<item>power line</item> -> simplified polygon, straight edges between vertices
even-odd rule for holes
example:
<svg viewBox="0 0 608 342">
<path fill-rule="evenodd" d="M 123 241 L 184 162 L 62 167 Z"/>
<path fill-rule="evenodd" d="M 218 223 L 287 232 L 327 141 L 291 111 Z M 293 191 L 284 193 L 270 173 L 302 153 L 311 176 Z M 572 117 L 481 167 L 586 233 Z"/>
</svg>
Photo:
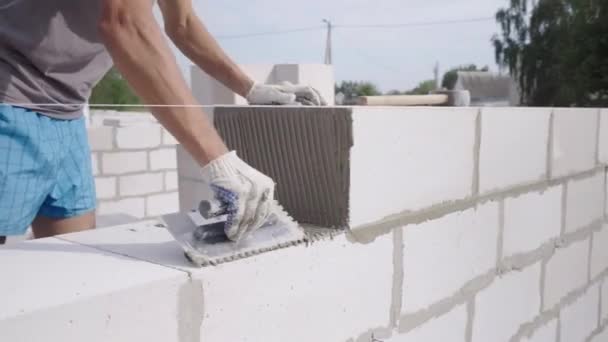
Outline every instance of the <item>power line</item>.
<svg viewBox="0 0 608 342">
<path fill-rule="evenodd" d="M 495 17 L 478 17 L 480 18 L 459 19 L 453 20 L 431 21 L 414 22 L 394 24 L 356 24 L 336 25 L 332 25 L 332 28 L 337 29 L 381 29 L 417 27 L 457 24 L 481 22 L 495 20 Z M 313 26 L 311 27 L 307 27 L 279 30 L 266 31 L 253 33 L 249 33 L 225 35 L 217 35 L 216 38 L 224 40 L 248 38 L 253 37 L 288 34 L 292 33 L 323 30 L 326 29 L 326 26 Z"/>
<path fill-rule="evenodd" d="M 452 20 L 433 21 L 419 22 L 415 22 L 395 24 L 378 24 L 344 25 L 335 25 L 334 28 L 365 28 L 369 29 L 378 28 L 403 28 L 410 27 L 429 26 L 444 25 L 466 23 L 482 22 L 485 21 L 495 20 L 495 17 L 481 17 L 479 18 L 460 19 Z"/>
<path fill-rule="evenodd" d="M 215 39 L 224 39 L 222 40 L 237 39 L 255 37 L 263 36 L 278 35 L 293 33 L 302 32 L 322 30 L 325 29 L 325 26 L 315 26 L 313 27 L 296 28 L 292 29 L 282 30 L 269 31 L 253 33 L 244 34 L 224 35 L 217 35 Z"/>
</svg>

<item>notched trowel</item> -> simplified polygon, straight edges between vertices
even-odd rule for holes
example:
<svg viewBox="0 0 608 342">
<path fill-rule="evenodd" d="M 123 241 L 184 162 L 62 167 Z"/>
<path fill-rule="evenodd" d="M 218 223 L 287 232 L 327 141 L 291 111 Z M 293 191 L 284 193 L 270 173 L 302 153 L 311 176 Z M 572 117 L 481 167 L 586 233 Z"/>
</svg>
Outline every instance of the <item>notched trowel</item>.
<svg viewBox="0 0 608 342">
<path fill-rule="evenodd" d="M 194 264 L 200 267 L 224 263 L 277 249 L 300 244 L 306 242 L 306 236 L 300 226 L 274 200 L 272 213 L 262 227 L 241 239 L 238 243 L 229 240 L 225 233 L 226 215 L 210 218 L 211 207 L 214 203 L 207 201 L 201 201 L 198 210 L 194 210 L 188 213 L 178 213 L 166 215 L 161 218 L 174 238 L 184 250 L 187 258 Z"/>
</svg>

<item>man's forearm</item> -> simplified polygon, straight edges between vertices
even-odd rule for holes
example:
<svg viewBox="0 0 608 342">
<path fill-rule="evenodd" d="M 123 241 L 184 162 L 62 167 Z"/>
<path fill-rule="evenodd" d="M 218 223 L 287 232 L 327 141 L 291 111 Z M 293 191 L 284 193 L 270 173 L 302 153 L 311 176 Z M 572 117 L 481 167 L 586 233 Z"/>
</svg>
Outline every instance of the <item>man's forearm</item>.
<svg viewBox="0 0 608 342">
<path fill-rule="evenodd" d="M 151 107 L 151 111 L 161 124 L 166 127 L 191 154 L 202 165 L 226 153 L 227 149 L 218 134 L 200 108 L 196 107 L 197 103 L 181 74 L 174 57 L 152 13 L 150 0 L 105 0 L 103 17 L 100 23 L 100 32 L 115 64 L 144 103 L 148 105 L 169 105 L 169 107 Z"/>
<path fill-rule="evenodd" d="M 177 0 L 173 0 L 169 2 L 159 1 L 164 16 L 166 32 L 180 50 L 191 60 L 208 74 L 241 96 L 245 97 L 253 85 L 253 81 L 230 59 L 212 36 L 192 9 L 190 1 Z"/>
</svg>

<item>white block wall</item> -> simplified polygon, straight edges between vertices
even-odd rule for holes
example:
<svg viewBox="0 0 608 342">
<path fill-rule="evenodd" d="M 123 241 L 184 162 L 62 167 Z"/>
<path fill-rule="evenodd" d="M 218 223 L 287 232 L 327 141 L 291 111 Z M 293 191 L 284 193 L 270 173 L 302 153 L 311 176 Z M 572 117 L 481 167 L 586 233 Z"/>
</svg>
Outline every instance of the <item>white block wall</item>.
<svg viewBox="0 0 608 342">
<path fill-rule="evenodd" d="M 608 273 L 606 204 L 606 166 L 599 163 L 598 110 L 510 109 L 492 110 L 440 108 L 358 108 L 353 111 L 354 144 L 351 155 L 351 202 L 353 230 L 318 241 L 204 269 L 193 269 L 167 231 L 155 220 L 0 248 L 0 272 L 7 281 L 0 282 L 0 332 L 2 340 L 113 341 L 156 340 L 171 341 L 451 341 L 604 342 L 608 325 Z M 167 166 L 149 169 L 153 159 L 173 154 L 162 129 L 157 147 L 135 147 L 119 150 L 116 146 L 118 126 L 112 126 L 112 149 L 102 133 L 90 139 L 97 140 L 98 185 L 103 188 L 100 212 L 132 212 L 138 217 L 156 216 L 177 209 L 178 195 L 193 205 L 209 190 L 193 181 L 199 168 L 180 161 L 178 171 Z M 144 153 L 146 170 L 106 173 L 103 156 L 115 153 Z M 527 163 L 510 167 L 518 154 Z M 133 120 L 128 125 L 153 123 Z M 528 141 L 520 145 L 515 136 Z"/>
<path fill-rule="evenodd" d="M 594 167 L 596 164 L 597 139 L 598 109 L 590 109 L 571 108 L 567 109 L 554 109 L 553 116 L 552 172 L 553 177 L 564 176 L 587 170 Z"/>
<path fill-rule="evenodd" d="M 504 202 L 504 221 L 503 244 L 502 251 L 504 256 L 511 256 L 533 251 L 543 244 L 555 238 L 559 237 L 561 232 L 562 206 L 563 186 L 556 186 L 541 192 L 537 192 L 527 193 L 519 196 L 506 198 Z"/>
<path fill-rule="evenodd" d="M 599 308 L 598 304 L 599 300 L 599 287 L 596 285 L 588 289 L 585 294 L 573 303 L 563 309 L 560 316 L 561 326 L 561 337 L 563 341 L 585 341 L 598 327 L 598 322 Z"/>
<path fill-rule="evenodd" d="M 138 218 L 154 217 L 179 210 L 179 206 L 176 147 L 177 143 L 170 133 L 161 127 L 149 113 L 120 113 L 109 111 L 95 111 L 90 112 L 89 142 L 91 147 L 93 168 L 95 177 L 98 202 L 97 215 L 125 214 Z"/>
<path fill-rule="evenodd" d="M 497 247 L 496 242 L 499 229 L 499 212 L 497 203 L 488 203 L 476 209 L 471 209 L 464 212 L 452 214 L 442 218 L 415 226 L 405 228 L 403 235 L 403 268 L 404 278 L 402 296 L 402 314 L 412 313 L 426 308 L 429 303 L 433 303 L 457 293 L 468 281 L 486 273 L 496 266 Z"/>
<path fill-rule="evenodd" d="M 459 342 L 463 342 L 467 341 L 466 335 L 467 319 L 467 306 L 461 305 L 448 313 L 433 319 L 426 323 L 416 328 L 405 334 L 394 335 L 385 342 L 418 342 L 422 341 L 429 342 L 443 342 L 448 341 Z"/>
<path fill-rule="evenodd" d="M 565 247 L 557 249 L 555 253 L 548 262 L 545 269 L 544 302 L 544 308 L 549 309 L 558 304 L 560 300 L 573 291 L 581 287 L 587 282 L 588 270 L 589 240 L 582 240 Z"/>
<path fill-rule="evenodd" d="M 538 263 L 523 270 L 509 273 L 495 280 L 491 286 L 478 294 L 475 299 L 475 316 L 472 339 L 473 342 L 497 341 L 507 341 L 516 334 L 521 325 L 534 319 L 540 312 L 541 302 L 540 289 L 541 265 Z"/>
<path fill-rule="evenodd" d="M 447 201 L 452 201 L 465 198 L 472 195 L 475 135 L 475 125 L 478 111 L 474 109 L 408 109 L 404 115 L 404 109 L 394 108 L 366 108 L 360 107 L 353 110 L 353 134 L 355 141 L 351 154 L 350 227 L 356 227 L 374 222 L 393 214 L 418 210 Z M 382 192 L 381 201 L 369 194 Z"/>
<path fill-rule="evenodd" d="M 484 193 L 524 184 L 535 183 L 546 177 L 547 169 L 547 144 L 549 137 L 549 128 L 551 109 L 544 108 L 538 109 L 523 109 L 515 111 L 510 108 L 484 108 L 482 112 L 481 145 L 479 166 L 480 170 L 480 191 Z"/>
<path fill-rule="evenodd" d="M 590 177 L 579 180 L 574 180 L 568 183 L 566 218 L 566 232 L 573 232 L 591 224 L 603 218 L 605 208 L 604 204 L 605 188 L 605 175 L 600 172 Z"/>
</svg>

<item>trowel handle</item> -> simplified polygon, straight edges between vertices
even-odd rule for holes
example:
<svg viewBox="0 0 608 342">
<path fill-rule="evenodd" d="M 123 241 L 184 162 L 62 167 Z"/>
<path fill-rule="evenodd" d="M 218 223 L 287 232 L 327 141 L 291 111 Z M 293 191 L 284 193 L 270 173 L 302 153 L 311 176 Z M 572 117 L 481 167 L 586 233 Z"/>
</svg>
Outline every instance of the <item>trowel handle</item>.
<svg viewBox="0 0 608 342">
<path fill-rule="evenodd" d="M 210 201 L 208 200 L 203 200 L 199 203 L 198 210 L 199 214 L 205 219 L 209 219 L 214 218 L 218 216 L 224 215 L 224 207 L 219 201 L 215 200 Z"/>
</svg>

